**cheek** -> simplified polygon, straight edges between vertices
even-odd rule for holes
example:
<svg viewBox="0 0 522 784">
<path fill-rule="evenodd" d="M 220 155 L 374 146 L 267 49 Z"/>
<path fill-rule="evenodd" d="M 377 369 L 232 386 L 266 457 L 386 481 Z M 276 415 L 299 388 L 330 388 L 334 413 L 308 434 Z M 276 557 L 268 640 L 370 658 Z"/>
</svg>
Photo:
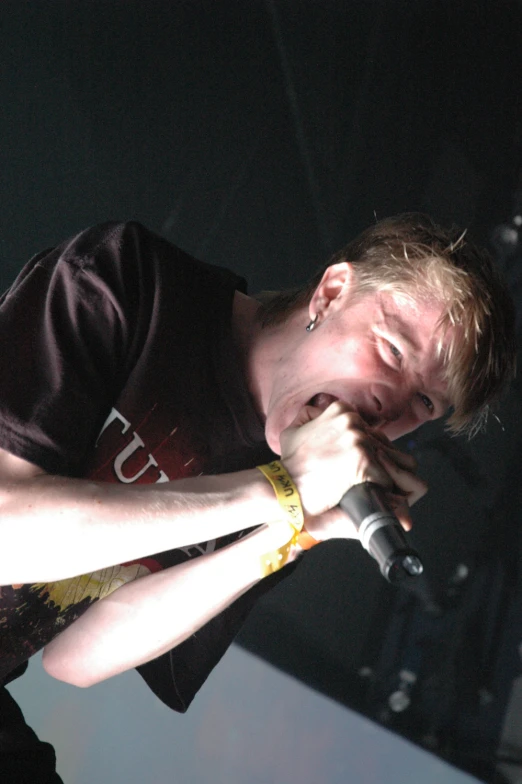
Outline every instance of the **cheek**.
<svg viewBox="0 0 522 784">
<path fill-rule="evenodd" d="M 353 341 L 346 341 L 339 349 L 337 353 L 338 366 L 343 368 L 344 372 L 351 377 L 363 381 L 367 378 L 373 377 L 377 371 L 382 370 L 382 360 L 375 347 L 360 339 Z"/>
</svg>

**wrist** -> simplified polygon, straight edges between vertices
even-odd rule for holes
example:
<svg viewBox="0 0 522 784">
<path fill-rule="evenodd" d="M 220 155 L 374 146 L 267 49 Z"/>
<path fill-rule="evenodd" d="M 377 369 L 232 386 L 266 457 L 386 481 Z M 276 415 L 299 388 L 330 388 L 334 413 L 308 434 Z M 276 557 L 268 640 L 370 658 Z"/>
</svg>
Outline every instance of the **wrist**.
<svg viewBox="0 0 522 784">
<path fill-rule="evenodd" d="M 275 524 L 285 519 L 284 513 L 279 503 L 273 488 L 270 483 L 257 467 L 243 472 L 246 482 L 241 491 L 243 494 L 243 500 L 248 504 L 248 520 L 251 520 L 253 525 Z"/>
<path fill-rule="evenodd" d="M 281 539 L 280 543 L 274 548 L 266 552 L 260 559 L 260 564 L 263 577 L 278 570 L 291 560 L 295 559 L 300 552 L 311 547 L 317 543 L 307 532 L 303 531 L 304 517 L 300 496 L 294 481 L 283 464 L 277 459 L 268 464 L 257 466 L 258 469 L 271 485 L 283 515 L 283 520 L 278 524 L 271 526 Z"/>
<path fill-rule="evenodd" d="M 274 460 L 267 464 L 257 466 L 258 470 L 262 473 L 271 485 L 284 517 L 284 518 L 297 534 L 302 530 L 304 522 L 304 515 L 300 495 L 291 475 L 282 462 L 278 460 Z"/>
</svg>

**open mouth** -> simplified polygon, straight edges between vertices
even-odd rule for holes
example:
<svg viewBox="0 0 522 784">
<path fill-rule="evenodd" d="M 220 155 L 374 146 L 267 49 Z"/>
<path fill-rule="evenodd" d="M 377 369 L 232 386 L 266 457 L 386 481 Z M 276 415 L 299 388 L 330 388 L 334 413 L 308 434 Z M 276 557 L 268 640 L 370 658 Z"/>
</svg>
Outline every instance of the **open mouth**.
<svg viewBox="0 0 522 784">
<path fill-rule="evenodd" d="M 312 397 L 307 404 L 320 409 L 323 411 L 332 403 L 339 399 L 332 395 L 325 393 L 318 393 Z"/>
<path fill-rule="evenodd" d="M 323 411 L 334 402 L 339 399 L 335 396 L 327 393 L 318 393 L 310 399 L 307 405 L 313 406 Z M 354 405 L 353 410 L 357 412 L 363 421 L 370 427 L 375 427 L 383 422 L 383 418 L 380 416 L 363 410 L 359 407 Z"/>
</svg>

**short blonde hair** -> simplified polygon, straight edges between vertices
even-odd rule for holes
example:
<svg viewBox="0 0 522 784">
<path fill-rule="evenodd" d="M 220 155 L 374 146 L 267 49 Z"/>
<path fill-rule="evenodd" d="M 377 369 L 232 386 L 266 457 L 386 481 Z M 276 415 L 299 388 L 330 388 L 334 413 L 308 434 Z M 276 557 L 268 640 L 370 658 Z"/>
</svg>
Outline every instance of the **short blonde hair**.
<svg viewBox="0 0 522 784">
<path fill-rule="evenodd" d="M 434 223 L 428 216 L 418 213 L 408 213 L 382 220 L 367 229 L 340 251 L 301 288 L 277 294 L 264 304 L 260 316 L 262 325 L 283 323 L 291 313 L 308 304 L 328 265 L 344 261 L 352 261 L 358 292 L 386 291 L 401 295 L 416 303 L 426 300 L 442 304 L 440 352 L 443 358 L 448 391 L 453 410 L 447 422 L 448 429 L 453 433 L 467 433 L 470 437 L 484 426 L 491 406 L 514 377 L 516 361 L 514 306 L 506 286 L 502 280 L 489 253 L 478 248 L 468 240 L 466 232 L 456 227 L 445 229 Z M 461 329 L 447 333 L 453 325 Z"/>
</svg>

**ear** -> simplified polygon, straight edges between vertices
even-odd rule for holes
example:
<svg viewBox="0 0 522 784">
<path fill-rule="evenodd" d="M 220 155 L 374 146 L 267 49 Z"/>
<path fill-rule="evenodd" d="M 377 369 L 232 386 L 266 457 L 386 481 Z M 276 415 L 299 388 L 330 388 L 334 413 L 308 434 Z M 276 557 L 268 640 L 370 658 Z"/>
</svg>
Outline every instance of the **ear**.
<svg viewBox="0 0 522 784">
<path fill-rule="evenodd" d="M 321 322 L 339 308 L 341 304 L 345 302 L 345 298 L 352 292 L 355 286 L 355 278 L 353 269 L 353 265 L 349 262 L 344 261 L 328 266 L 309 303 L 309 315 L 311 320 L 317 318 L 317 323 Z"/>
</svg>

